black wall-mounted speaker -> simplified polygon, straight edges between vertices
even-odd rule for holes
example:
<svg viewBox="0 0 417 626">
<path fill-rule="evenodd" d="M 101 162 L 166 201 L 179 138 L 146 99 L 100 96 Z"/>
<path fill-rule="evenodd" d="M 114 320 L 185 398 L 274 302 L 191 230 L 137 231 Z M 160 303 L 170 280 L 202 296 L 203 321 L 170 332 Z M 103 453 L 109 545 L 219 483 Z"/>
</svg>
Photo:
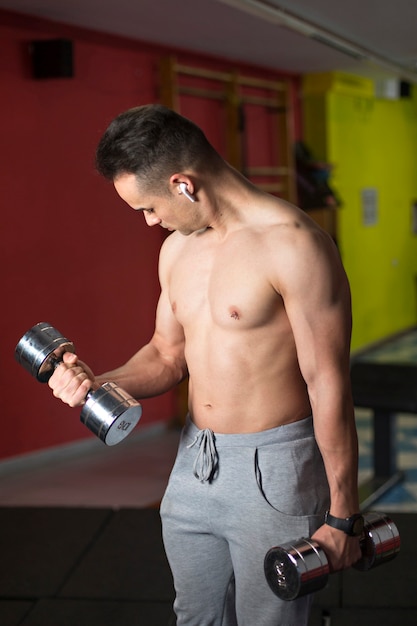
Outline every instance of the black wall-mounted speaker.
<svg viewBox="0 0 417 626">
<path fill-rule="evenodd" d="M 40 40 L 31 42 L 32 69 L 34 78 L 38 79 L 59 78 L 69 78 L 73 77 L 73 41 L 65 39 L 51 39 L 49 40 Z"/>
</svg>

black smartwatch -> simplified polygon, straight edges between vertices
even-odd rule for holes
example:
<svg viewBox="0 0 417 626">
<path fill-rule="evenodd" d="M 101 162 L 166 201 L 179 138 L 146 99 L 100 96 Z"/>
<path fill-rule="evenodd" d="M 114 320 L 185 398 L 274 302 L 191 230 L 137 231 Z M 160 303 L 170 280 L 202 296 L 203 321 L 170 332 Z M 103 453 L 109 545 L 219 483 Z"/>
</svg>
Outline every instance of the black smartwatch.
<svg viewBox="0 0 417 626">
<path fill-rule="evenodd" d="M 362 515 L 358 513 L 351 516 L 347 518 L 339 518 L 332 515 L 327 511 L 325 515 L 325 523 L 330 526 L 337 529 L 342 531 L 349 536 L 358 537 L 362 535 L 364 528 L 364 519 Z"/>
</svg>

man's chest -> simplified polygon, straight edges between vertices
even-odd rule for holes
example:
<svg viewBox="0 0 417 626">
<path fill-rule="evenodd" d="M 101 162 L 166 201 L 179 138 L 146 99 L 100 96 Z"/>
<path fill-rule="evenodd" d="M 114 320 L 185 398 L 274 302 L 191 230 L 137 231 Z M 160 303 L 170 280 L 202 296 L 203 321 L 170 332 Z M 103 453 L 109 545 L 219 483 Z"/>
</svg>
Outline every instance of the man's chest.
<svg viewBox="0 0 417 626">
<path fill-rule="evenodd" d="M 172 269 L 169 292 L 170 301 L 178 321 L 186 328 L 191 324 L 208 321 L 220 326 L 227 326 L 231 328 L 249 328 L 265 324 L 283 307 L 282 300 L 271 283 L 268 264 L 261 250 L 257 251 L 253 245 L 247 246 L 242 242 L 223 246 L 204 246 L 200 248 L 193 246 L 180 258 Z"/>
</svg>

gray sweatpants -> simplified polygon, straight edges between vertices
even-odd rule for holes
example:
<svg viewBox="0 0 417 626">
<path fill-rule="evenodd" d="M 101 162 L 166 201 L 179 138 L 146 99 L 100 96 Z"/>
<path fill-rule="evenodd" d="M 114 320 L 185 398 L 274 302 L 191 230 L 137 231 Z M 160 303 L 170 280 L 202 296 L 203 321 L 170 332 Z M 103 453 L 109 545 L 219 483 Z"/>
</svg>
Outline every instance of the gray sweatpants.
<svg viewBox="0 0 417 626">
<path fill-rule="evenodd" d="M 312 417 L 300 421 L 258 433 L 244 434 L 216 434 L 208 429 L 199 431 L 189 418 L 183 430 L 177 458 L 161 506 L 164 545 L 173 575 L 176 594 L 174 606 L 178 626 L 302 626 L 307 624 L 311 601 L 311 595 L 289 602 L 282 601 L 273 594 L 266 581 L 263 568 L 265 554 L 272 547 L 288 541 L 310 536 L 323 523 L 324 513 L 329 504 L 328 486 L 322 459 L 314 437 Z"/>
</svg>

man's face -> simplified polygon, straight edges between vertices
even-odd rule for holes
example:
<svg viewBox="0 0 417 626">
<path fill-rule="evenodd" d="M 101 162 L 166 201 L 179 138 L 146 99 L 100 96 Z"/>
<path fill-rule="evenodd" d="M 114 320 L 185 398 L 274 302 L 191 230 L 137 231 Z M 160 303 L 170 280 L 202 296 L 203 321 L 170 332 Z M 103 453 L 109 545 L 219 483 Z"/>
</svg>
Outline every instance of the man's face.
<svg viewBox="0 0 417 626">
<path fill-rule="evenodd" d="M 179 194 L 176 187 L 169 189 L 167 194 L 163 195 L 154 194 L 148 191 L 142 191 L 140 184 L 134 174 L 127 173 L 119 176 L 114 180 L 114 186 L 119 196 L 131 207 L 137 211 L 142 211 L 148 226 L 153 226 L 158 225 L 170 231 L 177 230 L 186 235 L 190 234 L 198 229 L 196 220 L 198 216 L 198 212 L 194 210 L 192 206 L 186 198 L 184 201 L 184 196 Z"/>
</svg>

